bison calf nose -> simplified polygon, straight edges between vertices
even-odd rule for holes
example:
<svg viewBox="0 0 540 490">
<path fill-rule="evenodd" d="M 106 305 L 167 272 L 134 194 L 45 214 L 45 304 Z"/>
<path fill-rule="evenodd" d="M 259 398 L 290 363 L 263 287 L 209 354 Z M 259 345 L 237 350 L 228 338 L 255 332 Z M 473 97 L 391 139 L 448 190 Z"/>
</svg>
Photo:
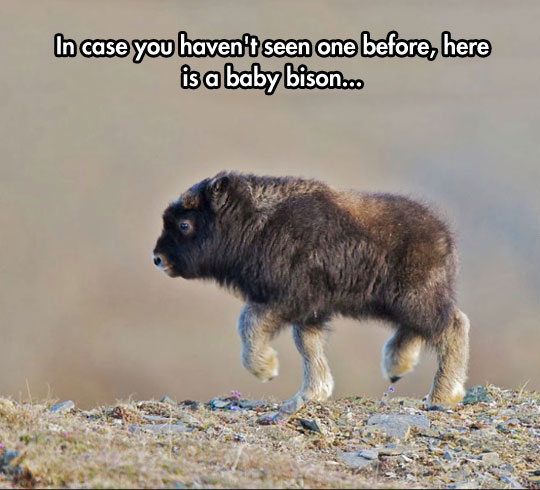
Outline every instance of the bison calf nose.
<svg viewBox="0 0 540 490">
<path fill-rule="evenodd" d="M 154 255 L 153 258 L 154 265 L 159 268 L 161 267 L 163 263 L 161 257 L 158 255 Z"/>
</svg>

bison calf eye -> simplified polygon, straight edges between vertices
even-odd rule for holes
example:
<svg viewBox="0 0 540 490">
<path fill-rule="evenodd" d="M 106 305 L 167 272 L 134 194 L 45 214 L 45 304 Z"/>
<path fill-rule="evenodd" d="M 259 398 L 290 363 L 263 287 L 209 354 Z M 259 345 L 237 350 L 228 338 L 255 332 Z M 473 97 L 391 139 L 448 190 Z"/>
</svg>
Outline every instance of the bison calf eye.
<svg viewBox="0 0 540 490">
<path fill-rule="evenodd" d="M 181 222 L 179 226 L 181 231 L 184 233 L 188 233 L 192 230 L 192 226 L 190 222 L 184 221 L 182 222 Z"/>
</svg>

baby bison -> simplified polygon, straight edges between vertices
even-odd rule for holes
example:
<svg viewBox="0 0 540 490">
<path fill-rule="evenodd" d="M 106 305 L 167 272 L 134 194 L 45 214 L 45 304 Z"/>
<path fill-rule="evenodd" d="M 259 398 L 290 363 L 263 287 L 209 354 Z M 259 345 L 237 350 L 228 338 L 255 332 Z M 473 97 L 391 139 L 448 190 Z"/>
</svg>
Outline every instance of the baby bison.
<svg viewBox="0 0 540 490">
<path fill-rule="evenodd" d="M 264 382 L 278 375 L 278 361 L 269 341 L 285 327 L 292 324 L 294 341 L 303 359 L 303 383 L 298 393 L 287 403 L 296 407 L 308 400 L 325 400 L 331 395 L 334 383 L 323 350 L 326 325 L 336 314 L 356 318 L 379 318 L 389 321 L 396 331 L 383 348 L 382 371 L 393 383 L 415 367 L 423 343 L 435 349 L 438 357 L 438 368 L 429 398 L 430 406 L 452 406 L 462 399 L 467 370 L 469 321 L 456 305 L 454 290 L 456 270 L 456 249 L 448 227 L 424 205 L 396 195 L 339 191 L 318 181 L 287 177 L 269 177 L 223 172 L 193 186 L 167 208 L 163 215 L 163 230 L 154 250 L 154 265 L 172 277 L 212 279 L 237 291 L 247 301 L 237 323 L 242 343 L 242 360 L 244 367 Z"/>
</svg>

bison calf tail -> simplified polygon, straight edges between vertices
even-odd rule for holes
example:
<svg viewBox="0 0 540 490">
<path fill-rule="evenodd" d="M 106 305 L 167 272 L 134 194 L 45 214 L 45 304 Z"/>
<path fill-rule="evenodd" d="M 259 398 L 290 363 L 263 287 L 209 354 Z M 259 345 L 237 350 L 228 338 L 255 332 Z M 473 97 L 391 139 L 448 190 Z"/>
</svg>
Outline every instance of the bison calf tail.
<svg viewBox="0 0 540 490">
<path fill-rule="evenodd" d="M 466 380 L 469 354 L 469 333 L 470 323 L 468 318 L 463 312 L 456 308 L 452 317 L 452 321 L 433 342 L 436 350 L 439 364 L 429 399 L 430 405 L 451 407 L 461 401 L 465 393 L 464 384 Z"/>
</svg>

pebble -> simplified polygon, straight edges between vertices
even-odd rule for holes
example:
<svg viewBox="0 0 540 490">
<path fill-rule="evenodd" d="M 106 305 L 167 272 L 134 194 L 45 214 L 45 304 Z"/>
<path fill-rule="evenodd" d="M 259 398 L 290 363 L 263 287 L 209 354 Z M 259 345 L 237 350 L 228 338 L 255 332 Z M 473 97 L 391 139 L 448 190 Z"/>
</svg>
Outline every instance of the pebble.
<svg viewBox="0 0 540 490">
<path fill-rule="evenodd" d="M 213 398 L 209 403 L 210 407 L 216 409 L 222 409 L 227 407 L 231 404 L 231 400 L 223 400 L 219 398 Z"/>
<path fill-rule="evenodd" d="M 515 470 L 514 466 L 510 463 L 505 463 L 503 467 L 504 470 L 510 473 L 514 473 L 515 471 Z"/>
<path fill-rule="evenodd" d="M 160 434 L 177 433 L 182 433 L 187 431 L 186 427 L 181 424 L 132 424 L 129 428 L 129 432 L 133 434 L 137 433 L 141 430 L 145 430 L 156 433 Z"/>
<path fill-rule="evenodd" d="M 393 414 L 377 414 L 370 417 L 367 422 L 367 430 L 369 433 L 372 429 L 381 430 L 389 436 L 399 439 L 406 439 L 409 435 L 411 426 L 418 427 L 424 429 L 430 429 L 430 421 L 425 416 L 421 415 Z"/>
<path fill-rule="evenodd" d="M 8 450 L 3 452 L 0 458 L 0 472 L 10 475 L 16 475 L 21 473 L 22 469 L 20 465 L 14 465 L 13 463 L 19 455 L 19 451 L 10 451 Z"/>
<path fill-rule="evenodd" d="M 152 415 L 142 415 L 142 418 L 147 421 L 152 422 L 165 423 L 169 423 L 171 422 L 171 418 L 167 417 Z"/>
<path fill-rule="evenodd" d="M 67 400 L 62 402 L 61 402 L 49 408 L 49 411 L 54 412 L 61 413 L 72 409 L 76 406 L 72 400 Z"/>
<path fill-rule="evenodd" d="M 381 447 L 375 449 L 379 455 L 386 456 L 393 456 L 402 455 L 408 453 L 414 452 L 415 448 L 408 446 L 401 446 L 394 444 L 388 444 L 387 446 Z"/>
<path fill-rule="evenodd" d="M 508 484 L 506 485 L 510 485 L 510 488 L 525 488 L 514 478 L 509 475 L 507 475 L 503 473 L 500 473 L 496 476 L 498 476 L 501 482 Z"/>
<path fill-rule="evenodd" d="M 374 450 L 367 449 L 358 451 L 357 455 L 363 458 L 370 460 L 378 459 L 378 452 Z"/>
<path fill-rule="evenodd" d="M 363 451 L 356 451 L 354 452 L 345 452 L 340 454 L 340 458 L 349 468 L 356 469 L 361 469 L 371 465 L 375 465 L 379 458 L 369 458 L 363 457 L 360 453 Z"/>
<path fill-rule="evenodd" d="M 487 464 L 492 465 L 499 465 L 503 463 L 498 454 L 499 453 L 493 452 L 489 452 L 487 453 L 483 453 L 481 456 L 481 460 Z"/>
<path fill-rule="evenodd" d="M 187 407 L 194 411 L 198 410 L 200 407 L 200 403 L 196 401 L 188 400 L 186 400 L 182 402 L 181 401 L 180 405 Z"/>
<path fill-rule="evenodd" d="M 267 402 L 264 400 L 239 400 L 237 403 L 238 406 L 244 409 L 252 410 L 254 409 L 261 408 L 267 405 Z"/>
<path fill-rule="evenodd" d="M 492 398 L 489 393 L 486 387 L 482 386 L 475 386 L 467 389 L 463 402 L 464 405 L 470 404 L 483 403 L 488 403 L 492 401 Z"/>
<path fill-rule="evenodd" d="M 387 444 L 389 445 L 372 448 L 367 448 L 352 452 L 347 452 L 341 453 L 340 457 L 350 468 L 357 469 L 363 468 L 379 460 L 379 456 L 397 456 L 412 452 L 416 449 L 409 446 L 401 446 L 394 444 Z"/>
<path fill-rule="evenodd" d="M 316 421 L 302 418 L 300 418 L 299 421 L 301 423 L 302 427 L 313 432 L 317 433 L 322 434 L 322 432 L 319 426 Z"/>
<path fill-rule="evenodd" d="M 457 482 L 457 483 L 449 485 L 449 488 L 460 489 L 471 489 L 480 488 L 477 482 Z"/>
<path fill-rule="evenodd" d="M 160 399 L 160 402 L 164 403 L 175 404 L 175 403 L 171 398 L 166 395 Z"/>
</svg>

